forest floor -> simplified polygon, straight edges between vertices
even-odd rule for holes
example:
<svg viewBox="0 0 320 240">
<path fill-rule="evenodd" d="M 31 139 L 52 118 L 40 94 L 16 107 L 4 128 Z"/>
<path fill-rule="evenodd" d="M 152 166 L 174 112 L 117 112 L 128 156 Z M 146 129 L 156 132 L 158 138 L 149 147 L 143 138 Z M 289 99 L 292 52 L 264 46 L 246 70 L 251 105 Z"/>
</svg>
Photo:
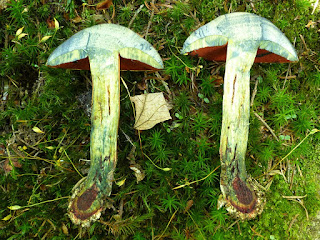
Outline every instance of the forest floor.
<svg viewBox="0 0 320 240">
<path fill-rule="evenodd" d="M 47 0 L 2 0 L 0 6 L 0 239 L 7 239 L 256 239 L 319 239 L 320 191 L 320 123 L 320 53 L 319 34 L 320 18 L 318 1 L 302 0 L 283 1 L 219 0 L 146 0 L 108 0 L 104 2 L 68 0 L 57 1 Z M 266 203 L 261 214 L 249 221 L 242 221 L 229 215 L 225 208 L 216 209 L 220 193 L 220 159 L 219 155 L 225 63 L 215 62 L 180 54 L 184 42 L 193 31 L 220 16 L 232 12 L 247 12 L 256 14 L 269 20 L 283 32 L 294 46 L 299 56 L 299 62 L 279 64 L 255 63 L 251 69 L 250 90 L 251 96 L 249 137 L 246 158 L 246 170 L 259 186 L 265 197 Z M 132 30 L 151 43 L 159 53 L 164 63 L 164 70 L 146 72 L 121 71 L 120 124 L 118 138 L 118 160 L 110 202 L 112 206 L 99 219 L 86 229 L 73 224 L 67 214 L 68 202 L 75 184 L 87 173 L 90 166 L 90 103 L 91 72 L 49 68 L 46 64 L 49 55 L 61 44 L 74 34 L 86 28 L 103 23 L 119 24 Z M 158 122 L 152 129 L 139 131 L 134 128 L 135 119 L 134 104 L 129 100 L 132 96 L 161 92 L 168 103 L 172 119 Z"/>
</svg>

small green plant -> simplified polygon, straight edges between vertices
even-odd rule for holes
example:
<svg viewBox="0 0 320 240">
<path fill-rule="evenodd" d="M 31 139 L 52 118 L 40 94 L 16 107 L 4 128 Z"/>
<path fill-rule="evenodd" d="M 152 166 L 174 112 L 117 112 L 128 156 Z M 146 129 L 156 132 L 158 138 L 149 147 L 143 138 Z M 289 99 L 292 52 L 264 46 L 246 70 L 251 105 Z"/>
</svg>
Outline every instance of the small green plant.
<svg viewBox="0 0 320 240">
<path fill-rule="evenodd" d="M 180 204 L 178 200 L 174 195 L 172 196 L 171 197 L 168 193 L 166 196 L 166 197 L 161 199 L 162 206 L 166 212 L 168 209 L 170 213 L 173 213 L 173 211 L 177 210 Z"/>
<path fill-rule="evenodd" d="M 168 75 L 170 75 L 174 83 L 178 84 L 180 86 L 184 84 L 187 84 L 190 80 L 188 76 L 187 77 L 187 72 L 185 71 L 185 67 L 181 62 L 180 60 L 173 56 L 170 60 L 166 61 L 165 62 L 165 70 Z"/>
<path fill-rule="evenodd" d="M 204 101 L 206 103 L 210 103 L 210 100 L 203 95 L 204 94 L 198 93 L 198 97 Z"/>
</svg>

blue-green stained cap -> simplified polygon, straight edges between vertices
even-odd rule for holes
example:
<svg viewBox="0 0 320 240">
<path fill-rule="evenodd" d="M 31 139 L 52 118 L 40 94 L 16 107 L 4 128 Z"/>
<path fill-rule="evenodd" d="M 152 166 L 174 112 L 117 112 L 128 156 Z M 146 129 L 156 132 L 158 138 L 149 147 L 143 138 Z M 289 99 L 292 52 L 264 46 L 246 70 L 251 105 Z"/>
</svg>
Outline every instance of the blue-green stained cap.
<svg viewBox="0 0 320 240">
<path fill-rule="evenodd" d="M 118 51 L 121 58 L 121 69 L 126 70 L 151 70 L 163 68 L 163 63 L 159 54 L 150 43 L 128 28 L 114 24 L 101 24 L 83 30 L 75 34 L 52 52 L 47 61 L 47 65 L 51 67 L 56 67 L 76 69 L 90 69 L 88 57 L 91 54 L 103 54 L 104 51 Z"/>
<path fill-rule="evenodd" d="M 232 39 L 232 41 L 245 43 L 247 41 L 255 41 L 259 44 L 252 44 L 259 46 L 257 56 L 255 62 L 277 62 L 298 61 L 297 53 L 292 45 L 285 35 L 271 22 L 268 20 L 255 14 L 239 12 L 240 13 L 232 13 L 220 16 L 193 32 L 186 40 L 183 46 L 181 53 L 186 55 L 186 53 L 212 60 L 221 61 L 225 60 L 227 45 L 228 41 Z"/>
</svg>

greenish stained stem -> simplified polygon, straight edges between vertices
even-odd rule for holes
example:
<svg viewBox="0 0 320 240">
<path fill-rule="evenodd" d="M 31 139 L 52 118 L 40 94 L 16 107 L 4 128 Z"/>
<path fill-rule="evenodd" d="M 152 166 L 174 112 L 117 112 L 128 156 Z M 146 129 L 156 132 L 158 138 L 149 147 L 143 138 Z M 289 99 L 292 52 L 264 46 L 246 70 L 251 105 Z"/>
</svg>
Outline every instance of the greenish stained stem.
<svg viewBox="0 0 320 240">
<path fill-rule="evenodd" d="M 243 213 L 250 213 L 254 211 L 256 204 L 256 195 L 251 187 L 247 182 L 247 174 L 245 164 L 245 158 L 247 146 L 249 127 L 250 105 L 250 69 L 254 61 L 257 52 L 258 46 L 255 41 L 236 42 L 229 40 L 228 44 L 226 65 L 224 82 L 223 113 L 221 137 L 220 144 L 221 172 L 221 179 L 220 184 L 223 196 L 227 201 L 239 211 Z"/>
<path fill-rule="evenodd" d="M 88 222 L 99 217 L 103 208 L 103 199 L 111 194 L 112 185 L 114 172 L 117 160 L 117 141 L 119 118 L 120 96 L 120 79 L 119 75 L 120 71 L 119 67 L 120 63 L 119 53 L 117 51 L 95 50 L 88 53 L 89 57 L 93 88 L 91 126 L 91 143 L 90 148 L 91 162 L 89 172 L 85 181 L 75 188 L 73 196 L 69 205 L 69 214 L 72 220 L 76 223 L 80 223 L 84 226 Z"/>
</svg>

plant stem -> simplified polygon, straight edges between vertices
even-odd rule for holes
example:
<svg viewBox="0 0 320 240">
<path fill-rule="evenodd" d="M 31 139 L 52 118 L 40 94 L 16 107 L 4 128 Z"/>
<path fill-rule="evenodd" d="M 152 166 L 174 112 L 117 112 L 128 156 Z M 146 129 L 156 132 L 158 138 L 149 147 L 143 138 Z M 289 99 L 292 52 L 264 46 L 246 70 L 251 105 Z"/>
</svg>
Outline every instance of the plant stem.
<svg viewBox="0 0 320 240">
<path fill-rule="evenodd" d="M 89 57 L 93 88 L 91 126 L 90 152 L 91 162 L 89 172 L 86 180 L 75 189 L 73 197 L 69 205 L 69 214 L 71 218 L 75 223 L 85 225 L 93 219 L 98 218 L 103 208 L 103 199 L 111 194 L 114 171 L 117 160 L 117 141 L 119 118 L 120 96 L 120 76 L 119 78 L 120 69 L 119 54 L 115 51 L 97 50 L 88 52 Z"/>
<path fill-rule="evenodd" d="M 247 174 L 245 164 L 245 158 L 247 146 L 249 127 L 250 105 L 250 69 L 254 61 L 258 47 L 255 41 L 235 42 L 229 40 L 228 45 L 224 84 L 223 107 L 223 112 L 222 127 L 220 143 L 221 173 L 220 187 L 224 198 L 241 213 L 250 213 L 254 211 L 256 204 L 256 195 L 251 187 L 247 182 Z"/>
</svg>

